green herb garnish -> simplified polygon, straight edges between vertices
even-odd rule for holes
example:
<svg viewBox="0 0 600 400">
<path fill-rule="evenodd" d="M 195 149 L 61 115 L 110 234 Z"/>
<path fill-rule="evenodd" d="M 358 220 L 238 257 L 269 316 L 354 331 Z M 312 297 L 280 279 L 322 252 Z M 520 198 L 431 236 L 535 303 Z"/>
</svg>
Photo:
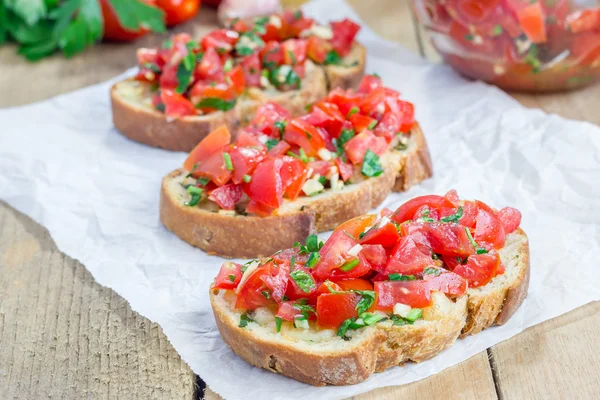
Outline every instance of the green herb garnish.
<svg viewBox="0 0 600 400">
<path fill-rule="evenodd" d="M 254 322 L 254 320 L 245 313 L 243 313 L 240 317 L 240 321 L 238 326 L 241 328 L 243 328 L 247 326 L 249 322 Z"/>
<path fill-rule="evenodd" d="M 280 332 L 281 331 L 282 323 L 282 318 L 280 317 L 275 317 L 276 328 L 276 332 Z"/>
<path fill-rule="evenodd" d="M 230 171 L 233 171 L 234 168 L 232 162 L 230 154 L 226 152 L 224 152 L 223 155 L 223 157 L 225 164 L 226 169 Z"/>
<path fill-rule="evenodd" d="M 369 149 L 368 148 L 365 154 L 361 171 L 362 174 L 369 177 L 375 177 L 380 175 L 383 171 L 382 165 L 381 165 L 379 156 Z"/>
<path fill-rule="evenodd" d="M 349 111 L 347 115 L 347 118 L 349 118 L 353 115 L 359 112 L 359 108 L 355 106 L 353 106 Z"/>
<path fill-rule="evenodd" d="M 290 278 L 294 280 L 294 281 L 303 292 L 309 293 L 316 288 L 316 284 L 313 277 L 308 273 L 300 269 L 296 269 L 290 273 Z"/>
<path fill-rule="evenodd" d="M 426 275 L 431 275 L 438 276 L 441 274 L 441 270 L 440 270 L 437 268 L 430 267 L 426 267 L 423 271 L 423 274 Z"/>
<path fill-rule="evenodd" d="M 405 275 L 397 273 L 393 273 L 388 275 L 388 279 L 391 281 L 407 281 L 416 280 L 416 277 L 413 275 Z"/>
<path fill-rule="evenodd" d="M 320 259 L 320 254 L 317 252 L 311 252 L 307 261 L 306 264 L 307 267 L 312 269 L 312 267 L 313 269 Z"/>
<path fill-rule="evenodd" d="M 440 219 L 440 222 L 449 223 L 456 223 L 462 218 L 463 214 L 463 210 L 462 206 L 459 206 L 459 207 L 455 214 L 445 217 Z"/>
<path fill-rule="evenodd" d="M 232 109 L 236 105 L 237 99 L 230 100 L 230 101 L 217 98 L 204 98 L 194 106 L 197 108 L 212 108 L 218 110 L 224 111 L 228 111 Z"/>
<path fill-rule="evenodd" d="M 353 259 L 343 264 L 339 269 L 345 272 L 347 272 L 351 270 L 357 266 L 360 262 L 358 259 Z"/>
<path fill-rule="evenodd" d="M 249 175 L 245 175 L 243 176 L 243 180 L 245 183 L 249 183 L 251 180 L 251 176 Z"/>
</svg>

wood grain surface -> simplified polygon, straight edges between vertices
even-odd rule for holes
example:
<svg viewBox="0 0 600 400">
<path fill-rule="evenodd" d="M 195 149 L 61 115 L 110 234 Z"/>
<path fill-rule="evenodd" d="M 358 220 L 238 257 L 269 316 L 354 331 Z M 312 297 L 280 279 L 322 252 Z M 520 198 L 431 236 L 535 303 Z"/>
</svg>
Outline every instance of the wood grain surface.
<svg viewBox="0 0 600 400">
<path fill-rule="evenodd" d="M 192 372 L 176 353 L 158 325 L 132 311 L 126 301 L 111 290 L 98 285 L 82 265 L 59 252 L 45 229 L 6 205 L 0 202 L 0 370 L 0 399 L 158 398 L 163 399 L 191 399 L 201 395 Z M 597 342 L 600 331 L 600 304 L 593 303 L 550 321 L 545 322 L 462 363 L 425 380 L 404 386 L 384 388 L 356 397 L 361 400 L 382 399 L 592 399 L 600 397 L 600 359 Z M 35 64 L 25 63 L 9 45 L 0 49 L 0 107 L 14 106 L 37 101 L 105 80 L 122 72 L 135 64 L 135 49 L 140 46 L 158 44 L 165 36 L 150 35 L 132 44 L 102 44 L 67 61 L 60 54 Z M 348 0 L 351 5 L 371 28 L 387 39 L 397 41 L 416 52 L 421 49 L 416 40 L 409 8 L 404 0 Z M 524 105 L 539 108 L 570 118 L 600 123 L 600 84 L 577 92 L 547 95 L 512 94 Z M 203 9 L 198 17 L 175 30 L 190 32 L 197 37 L 216 26 L 215 11 Z M 426 42 L 422 49 L 431 60 L 438 60 Z M 217 395 L 207 389 L 205 399 L 219 399 Z"/>
</svg>

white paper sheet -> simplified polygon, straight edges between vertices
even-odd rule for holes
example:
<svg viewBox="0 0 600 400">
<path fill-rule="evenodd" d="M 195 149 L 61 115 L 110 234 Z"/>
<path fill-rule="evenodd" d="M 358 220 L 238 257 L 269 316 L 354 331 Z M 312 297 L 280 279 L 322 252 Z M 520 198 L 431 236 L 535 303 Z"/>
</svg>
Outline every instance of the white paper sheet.
<svg viewBox="0 0 600 400">
<path fill-rule="evenodd" d="M 432 152 L 435 177 L 406 193 L 391 195 L 382 206 L 393 208 L 413 196 L 429 193 L 443 193 L 454 187 L 463 198 L 479 198 L 496 207 L 511 205 L 523 211 L 523 227 L 530 237 L 532 270 L 529 297 L 506 326 L 492 328 L 478 335 L 457 342 L 453 347 L 430 361 L 393 368 L 355 386 L 315 388 L 247 365 L 224 345 L 215 325 L 208 298 L 208 288 L 223 259 L 208 256 L 169 233 L 158 221 L 159 184 L 163 176 L 183 163 L 185 154 L 149 148 L 123 138 L 112 126 L 108 92 L 111 81 L 28 106 L 0 110 L 0 198 L 46 227 L 62 251 L 85 264 L 100 284 L 111 287 L 130 302 L 133 309 L 160 324 L 181 356 L 212 389 L 228 399 L 334 399 L 352 396 L 375 388 L 412 382 L 444 370 L 538 323 L 600 298 L 600 276 L 597 263 L 600 239 L 600 128 L 588 123 L 571 121 L 524 108 L 501 91 L 483 84 L 466 82 L 444 66 L 430 65 L 399 46 L 376 37 L 365 26 L 358 37 L 369 48 L 368 71 L 380 73 L 387 85 L 401 91 L 406 99 L 414 102 Z M 357 20 L 356 14 L 340 0 L 308 4 L 305 11 L 323 21 L 348 16 Z"/>
</svg>

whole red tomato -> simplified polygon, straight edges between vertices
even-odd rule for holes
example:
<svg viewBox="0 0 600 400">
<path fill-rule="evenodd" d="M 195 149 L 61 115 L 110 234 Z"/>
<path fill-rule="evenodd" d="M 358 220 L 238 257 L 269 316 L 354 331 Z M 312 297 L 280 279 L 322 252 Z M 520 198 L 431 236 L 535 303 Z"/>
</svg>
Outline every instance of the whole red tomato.
<svg viewBox="0 0 600 400">
<path fill-rule="evenodd" d="M 196 15 L 200 7 L 201 1 L 199 0 L 155 0 L 158 7 L 165 11 L 166 15 L 166 25 L 171 26 L 179 24 L 190 19 Z"/>
<path fill-rule="evenodd" d="M 136 31 L 125 30 L 120 24 L 116 14 L 108 0 L 100 0 L 100 2 L 104 23 L 104 31 L 103 38 L 106 39 L 118 41 L 128 41 L 136 39 L 148 33 L 149 29 L 140 29 Z M 142 0 L 149 5 L 156 5 L 156 0 Z"/>
</svg>

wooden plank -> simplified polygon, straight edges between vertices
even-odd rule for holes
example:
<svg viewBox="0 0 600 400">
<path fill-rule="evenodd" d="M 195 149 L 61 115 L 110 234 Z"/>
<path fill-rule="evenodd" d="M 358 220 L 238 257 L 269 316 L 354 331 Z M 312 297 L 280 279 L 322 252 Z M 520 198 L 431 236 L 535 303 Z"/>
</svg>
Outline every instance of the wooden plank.
<svg viewBox="0 0 600 400">
<path fill-rule="evenodd" d="M 168 398 L 195 399 L 195 376 L 170 344 L 159 326 L 131 310 L 129 304 L 110 289 L 98 285 L 88 271 L 79 263 L 60 253 L 46 230 L 29 219 L 0 202 L 0 344 L 0 399 L 77 398 L 138 398 L 161 399 Z"/>
</svg>

